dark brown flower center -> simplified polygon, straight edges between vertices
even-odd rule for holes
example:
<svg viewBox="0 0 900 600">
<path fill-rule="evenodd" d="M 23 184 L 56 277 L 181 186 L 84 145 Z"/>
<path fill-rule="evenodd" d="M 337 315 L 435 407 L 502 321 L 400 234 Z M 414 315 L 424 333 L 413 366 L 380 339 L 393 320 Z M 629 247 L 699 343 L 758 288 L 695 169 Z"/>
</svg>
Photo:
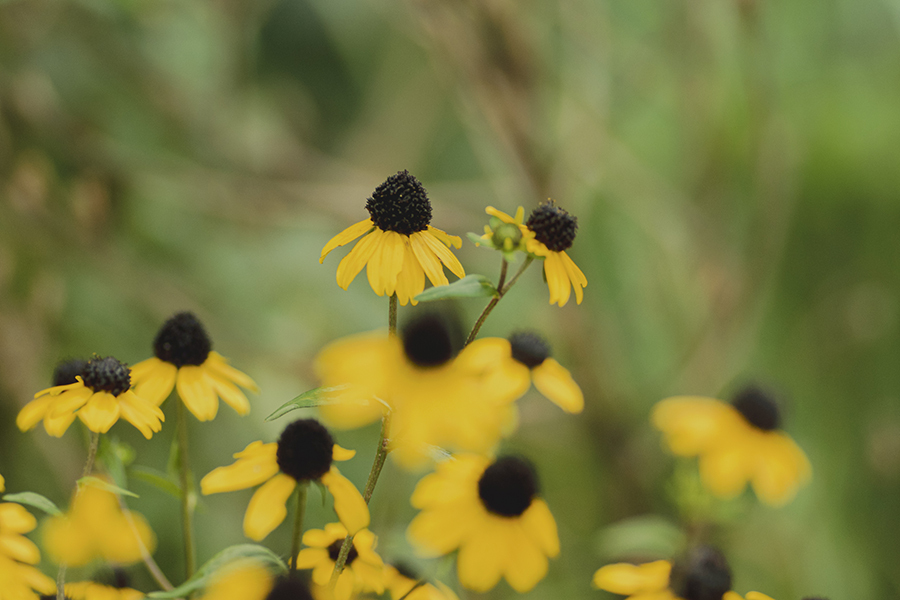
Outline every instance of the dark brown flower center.
<svg viewBox="0 0 900 600">
<path fill-rule="evenodd" d="M 753 426 L 764 431 L 772 431 L 780 428 L 781 421 L 779 408 L 777 402 L 767 391 L 755 386 L 749 386 L 738 393 L 732 401 L 732 406 Z"/>
<path fill-rule="evenodd" d="M 313 597 L 306 582 L 295 574 L 280 577 L 274 582 L 274 586 L 267 596 L 265 600 L 313 600 Z"/>
<path fill-rule="evenodd" d="M 186 365 L 199 366 L 205 362 L 212 347 L 211 341 L 203 326 L 193 313 L 187 312 L 181 312 L 168 319 L 160 329 L 154 341 L 154 352 L 156 357 L 179 368 Z"/>
<path fill-rule="evenodd" d="M 515 456 L 506 456 L 498 459 L 485 469 L 478 482 L 478 493 L 482 503 L 489 512 L 506 517 L 515 517 L 521 515 L 531 504 L 538 491 L 537 476 L 531 463 L 523 458 Z"/>
<path fill-rule="evenodd" d="M 326 428 L 314 419 L 304 419 L 295 421 L 287 426 L 283 431 L 278 441 L 277 455 L 277 462 L 281 471 L 299 481 L 318 479 L 330 470 L 332 462 L 334 442 L 332 436 Z"/>
<path fill-rule="evenodd" d="M 528 229 L 535 233 L 535 239 L 546 246 L 550 250 L 556 252 L 564 251 L 572 246 L 577 233 L 577 218 L 571 215 L 563 209 L 558 207 L 552 199 L 536 208 L 525 223 Z"/>
<path fill-rule="evenodd" d="M 87 366 L 87 361 L 80 359 L 69 359 L 59 363 L 56 367 L 53 374 L 53 386 L 67 385 L 76 383 L 76 376 L 81 376 L 85 367 Z"/>
<path fill-rule="evenodd" d="M 393 231 L 407 236 L 427 229 L 432 217 L 432 208 L 425 189 L 416 178 L 404 170 L 388 178 L 385 182 L 378 186 L 371 197 L 367 200 L 366 207 L 374 224 L 383 231 Z"/>
<path fill-rule="evenodd" d="M 684 565 L 677 565 L 673 572 L 673 590 L 677 592 L 678 597 L 688 600 L 721 600 L 724 594 L 730 590 L 732 582 L 731 571 L 723 554 L 715 548 L 705 546 L 694 549 L 689 555 Z"/>
<path fill-rule="evenodd" d="M 403 327 L 401 338 L 406 356 L 410 362 L 419 367 L 427 368 L 438 367 L 450 361 L 455 354 L 454 349 L 453 337 L 448 322 L 440 316 L 435 314 L 424 314 L 413 319 Z"/>
<path fill-rule="evenodd" d="M 81 374 L 84 384 L 95 392 L 105 391 L 117 397 L 131 387 L 130 370 L 127 365 L 110 356 L 103 358 L 96 357 L 87 362 Z"/>
<path fill-rule="evenodd" d="M 542 337 L 531 331 L 515 332 L 508 338 L 511 346 L 512 356 L 515 360 L 525 365 L 530 369 L 534 368 L 540 365 L 549 357 L 551 352 L 548 344 Z"/>
<path fill-rule="evenodd" d="M 344 540 L 340 539 L 332 543 L 328 548 L 329 557 L 330 557 L 332 561 L 337 561 Z M 354 545 L 351 544 L 345 565 L 349 566 L 358 557 L 358 553 Z"/>
</svg>

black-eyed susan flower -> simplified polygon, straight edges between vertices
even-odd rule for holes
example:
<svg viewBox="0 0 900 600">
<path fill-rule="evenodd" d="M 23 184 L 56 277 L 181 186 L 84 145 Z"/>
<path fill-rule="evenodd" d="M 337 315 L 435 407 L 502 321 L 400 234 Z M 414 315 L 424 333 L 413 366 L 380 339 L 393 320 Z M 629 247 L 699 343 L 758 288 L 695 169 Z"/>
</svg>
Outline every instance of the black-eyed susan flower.
<svg viewBox="0 0 900 600">
<path fill-rule="evenodd" d="M 309 587 L 301 578 L 289 574 L 276 576 L 262 564 L 257 561 L 248 559 L 236 561 L 226 565 L 213 574 L 211 582 L 206 588 L 199 600 L 314 600 Z"/>
<path fill-rule="evenodd" d="M 40 562 L 40 552 L 37 546 L 23 535 L 35 529 L 37 520 L 21 505 L 9 502 L 0 504 L 0 600 L 38 600 L 38 594 L 53 594 L 56 589 L 54 581 L 32 566 Z M 4 491 L 4 481 L 0 475 L 0 492 Z"/>
<path fill-rule="evenodd" d="M 373 592 L 378 595 L 384 592 L 384 565 L 382 559 L 375 551 L 377 537 L 367 528 L 356 533 L 344 569 L 338 578 L 333 590 L 333 600 L 348 600 L 361 592 Z M 325 529 L 311 529 L 304 533 L 302 541 L 306 547 L 301 550 L 296 558 L 297 569 L 312 569 L 312 583 L 323 588 L 328 586 L 343 542 L 348 533 L 347 529 L 340 523 L 326 524 Z"/>
<path fill-rule="evenodd" d="M 421 582 L 419 578 L 401 566 L 385 565 L 385 585 L 389 592 L 392 600 L 458 600 L 458 596 L 447 586 L 441 582 Z"/>
<path fill-rule="evenodd" d="M 508 400 L 508 389 L 497 392 L 488 370 L 495 365 L 484 363 L 471 345 L 457 354 L 449 322 L 437 314 L 422 314 L 403 326 L 400 336 L 390 336 L 385 332 L 348 337 L 326 346 L 316 359 L 316 369 L 324 385 L 341 389 L 334 394 L 334 403 L 320 407 L 323 418 L 336 427 L 346 428 L 363 425 L 380 417 L 385 406 L 392 411 L 391 440 L 392 455 L 404 468 L 417 469 L 430 463 L 434 447 L 475 452 L 487 452 L 514 426 L 514 411 Z"/>
<path fill-rule="evenodd" d="M 329 431 L 313 418 L 293 422 L 284 429 L 277 443 L 253 442 L 234 456 L 237 460 L 234 464 L 215 469 L 201 480 L 201 490 L 204 495 L 239 490 L 262 484 L 252 497 L 245 514 L 243 529 L 246 536 L 260 542 L 283 521 L 287 514 L 286 503 L 298 484 L 318 480 L 328 489 L 334 499 L 334 509 L 341 522 L 353 533 L 369 525 L 370 516 L 367 505 L 353 483 L 344 477 L 333 464 L 333 460 L 347 460 L 355 456 L 355 451 L 344 449 L 335 444 Z"/>
<path fill-rule="evenodd" d="M 759 499 L 770 505 L 783 505 L 794 497 L 798 489 L 810 479 L 811 468 L 807 457 L 790 436 L 780 429 L 780 413 L 777 405 L 770 395 L 757 387 L 749 387 L 738 394 L 730 405 L 712 398 L 688 396 L 673 397 L 659 402 L 652 412 L 652 423 L 662 432 L 671 451 L 678 456 L 699 456 L 700 479 L 714 495 L 724 498 L 736 497 L 750 482 Z"/>
<path fill-rule="evenodd" d="M 358 273 L 366 266 L 369 284 L 378 296 L 396 294 L 401 305 L 418 303 L 413 298 L 424 290 L 426 274 L 433 286 L 447 285 L 448 281 L 443 271 L 444 266 L 459 278 L 465 277 L 465 270 L 449 248 L 461 248 L 461 239 L 431 226 L 432 208 L 425 189 L 416 178 L 404 170 L 390 177 L 376 189 L 365 205 L 371 217 L 349 227 L 330 240 L 321 251 L 320 264 L 330 252 L 363 236 L 346 257 L 339 263 L 336 276 L 338 285 L 346 290 Z"/>
<path fill-rule="evenodd" d="M 97 558 L 118 565 L 127 565 L 141 560 L 145 549 L 152 552 L 157 541 L 145 518 L 139 513 L 132 511 L 123 511 L 114 493 L 89 483 L 77 491 L 68 512 L 64 515 L 50 517 L 42 528 L 43 545 L 50 558 L 56 562 L 74 566 L 86 565 Z"/>
<path fill-rule="evenodd" d="M 160 431 L 164 415 L 157 406 L 136 394 L 131 385 L 131 371 L 126 365 L 111 357 L 101 358 L 97 357 L 88 361 L 72 384 L 55 386 L 41 391 L 19 412 L 16 422 L 20 430 L 27 431 L 42 421 L 48 434 L 60 438 L 77 416 L 92 432 L 106 433 L 121 417 L 132 424 L 149 440 L 154 432 Z"/>
<path fill-rule="evenodd" d="M 154 341 L 154 357 L 136 364 L 131 371 L 136 393 L 158 406 L 176 389 L 183 403 L 198 420 L 207 421 L 215 418 L 218 410 L 218 398 L 222 399 L 240 415 L 247 415 L 250 410 L 249 402 L 241 387 L 258 393 L 259 389 L 253 380 L 242 372 L 229 365 L 227 359 L 213 350 L 211 341 L 203 326 L 193 313 L 181 312 L 168 319 L 158 332 Z"/>
<path fill-rule="evenodd" d="M 551 352 L 550 347 L 546 340 L 536 333 L 527 331 L 513 333 L 508 339 L 496 338 L 482 338 L 471 343 L 472 350 L 484 364 L 497 364 L 490 371 L 492 388 L 499 397 L 507 396 L 510 401 L 520 398 L 529 388 L 532 383 L 546 397 L 568 413 L 580 413 L 584 406 L 584 397 L 580 388 L 566 369 L 550 356 Z"/>
<path fill-rule="evenodd" d="M 425 556 L 441 556 L 459 548 L 457 563 L 459 581 L 464 587 L 481 592 L 494 588 L 502 576 L 516 592 L 524 593 L 532 589 L 548 572 L 548 559 L 558 555 L 560 548 L 556 524 L 544 500 L 539 497 L 536 473 L 529 462 L 519 457 L 507 456 L 493 461 L 487 457 L 464 453 L 439 464 L 435 472 L 424 477 L 417 485 L 411 498 L 412 505 L 421 511 L 409 525 L 407 536 L 418 552 Z"/>
<path fill-rule="evenodd" d="M 586 277 L 566 252 L 573 244 L 577 229 L 577 219 L 558 206 L 552 199 L 533 210 L 527 221 L 521 222 L 525 212 L 520 207 L 515 218 L 492 207 L 485 208 L 488 214 L 499 219 L 504 223 L 517 225 L 522 233 L 525 249 L 531 254 L 544 260 L 544 273 L 550 294 L 550 305 L 555 303 L 562 307 L 568 302 L 573 288 L 575 292 L 576 303 L 581 304 L 583 297 L 583 289 L 587 284 Z"/>
</svg>

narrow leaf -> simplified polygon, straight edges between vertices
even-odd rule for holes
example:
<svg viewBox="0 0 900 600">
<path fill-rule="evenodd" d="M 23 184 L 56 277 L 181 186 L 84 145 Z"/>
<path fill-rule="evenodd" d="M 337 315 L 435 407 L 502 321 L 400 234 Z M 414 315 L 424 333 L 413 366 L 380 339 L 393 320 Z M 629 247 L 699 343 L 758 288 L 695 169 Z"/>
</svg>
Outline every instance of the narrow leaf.
<svg viewBox="0 0 900 600">
<path fill-rule="evenodd" d="M 165 473 L 145 466 L 135 465 L 130 470 L 130 475 L 136 479 L 143 481 L 180 500 L 182 493 L 178 484 L 174 483 Z"/>
<path fill-rule="evenodd" d="M 416 296 L 414 300 L 424 302 L 453 298 L 500 297 L 492 282 L 486 276 L 478 274 L 473 274 L 447 285 L 429 288 Z"/>
<path fill-rule="evenodd" d="M 312 389 L 296 397 L 284 404 L 266 418 L 265 421 L 272 421 L 294 410 L 335 403 L 336 401 L 330 394 L 346 389 L 348 386 L 343 385 L 332 387 L 320 387 Z"/>
<path fill-rule="evenodd" d="M 13 494 L 7 494 L 2 497 L 4 501 L 14 502 L 34 507 L 54 516 L 60 516 L 62 513 L 58 507 L 49 499 L 39 494 L 32 492 L 21 492 Z"/>
<path fill-rule="evenodd" d="M 102 479 L 92 476 L 86 476 L 78 480 L 77 483 L 78 487 L 89 485 L 119 495 L 128 496 L 138 498 L 138 495 L 128 490 L 110 483 Z"/>
</svg>

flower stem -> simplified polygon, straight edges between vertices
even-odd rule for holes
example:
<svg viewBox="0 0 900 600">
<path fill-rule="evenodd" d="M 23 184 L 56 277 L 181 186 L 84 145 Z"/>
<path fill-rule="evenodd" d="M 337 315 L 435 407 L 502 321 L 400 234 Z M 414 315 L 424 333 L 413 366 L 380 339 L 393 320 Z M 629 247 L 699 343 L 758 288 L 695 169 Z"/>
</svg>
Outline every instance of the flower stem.
<svg viewBox="0 0 900 600">
<path fill-rule="evenodd" d="M 426 579 L 421 579 L 416 582 L 414 586 L 402 596 L 397 600 L 405 600 L 409 596 L 417 589 L 426 583 Z"/>
<path fill-rule="evenodd" d="M 474 341 L 477 335 L 488 316 L 503 297 L 516 282 L 521 275 L 530 265 L 535 258 L 528 256 L 522 265 L 513 277 L 506 283 L 506 279 L 508 264 L 505 258 L 502 258 L 501 272 L 497 287 L 498 295 L 491 300 L 478 318 L 465 343 L 467 345 Z"/>
<path fill-rule="evenodd" d="M 391 295 L 389 302 L 389 334 L 396 336 L 397 332 L 398 299 L 396 293 Z"/>
<path fill-rule="evenodd" d="M 177 405 L 177 420 L 176 427 L 178 432 L 179 476 L 181 491 L 181 509 L 185 563 L 185 581 L 193 575 L 195 567 L 195 553 L 192 522 L 193 509 L 192 505 L 193 490 L 188 453 L 188 438 L 186 410 L 182 401 L 178 400 Z"/>
<path fill-rule="evenodd" d="M 292 535 L 290 568 L 292 575 L 296 570 L 296 563 L 300 548 L 307 498 L 308 483 L 304 481 L 297 484 L 295 492 L 295 517 Z"/>
<path fill-rule="evenodd" d="M 383 416 L 380 436 L 375 458 L 363 495 L 364 501 L 368 504 L 372 496 L 379 477 L 385 463 L 389 448 L 389 440 L 391 420 L 391 413 L 387 410 Z M 343 541 L 328 587 L 333 590 L 345 566 L 352 544 L 354 535 L 347 535 Z"/>
<path fill-rule="evenodd" d="M 149 572 L 164 591 L 169 591 L 173 589 L 173 586 L 152 557 L 148 549 L 142 540 L 133 517 L 121 495 L 117 494 L 117 498 L 120 508 L 124 514 L 129 527 L 137 542 L 141 557 Z"/>
</svg>

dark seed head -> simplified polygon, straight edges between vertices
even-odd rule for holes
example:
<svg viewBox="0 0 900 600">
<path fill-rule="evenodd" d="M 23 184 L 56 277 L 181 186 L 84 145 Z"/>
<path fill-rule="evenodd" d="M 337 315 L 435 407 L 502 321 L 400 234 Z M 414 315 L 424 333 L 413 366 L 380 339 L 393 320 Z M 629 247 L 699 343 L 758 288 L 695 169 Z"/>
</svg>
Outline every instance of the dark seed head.
<svg viewBox="0 0 900 600">
<path fill-rule="evenodd" d="M 672 579 L 673 583 L 672 588 L 677 592 L 677 596 L 686 600 L 721 600 L 724 594 L 731 589 L 732 579 L 730 569 L 724 556 L 719 550 L 705 545 L 692 550 L 685 563 L 676 565 L 673 570 Z"/>
<path fill-rule="evenodd" d="M 447 321 L 437 314 L 423 314 L 413 319 L 404 326 L 401 335 L 404 351 L 410 362 L 419 367 L 427 368 L 441 366 L 453 358 L 454 354 L 453 336 Z"/>
<path fill-rule="evenodd" d="M 558 207 L 555 201 L 551 200 L 536 207 L 525 223 L 528 229 L 535 233 L 535 239 L 546 246 L 550 250 L 556 252 L 564 251 L 571 247 L 576 236 L 577 226 L 577 218 L 571 215 L 563 209 Z"/>
<path fill-rule="evenodd" d="M 487 510 L 492 513 L 506 517 L 515 517 L 521 515 L 531 504 L 538 491 L 537 476 L 531 463 L 523 458 L 515 456 L 507 456 L 498 459 L 486 469 L 480 478 L 478 484 L 479 497 Z"/>
<path fill-rule="evenodd" d="M 278 441 L 277 455 L 277 462 L 281 471 L 299 481 L 318 479 L 330 470 L 332 459 L 334 443 L 332 436 L 324 426 L 314 419 L 304 419 L 295 421 L 287 426 L 283 431 Z"/>
<path fill-rule="evenodd" d="M 314 600 L 306 581 L 295 575 L 280 576 L 275 582 L 273 587 L 267 596 L 265 600 Z"/>
<path fill-rule="evenodd" d="M 87 365 L 87 361 L 80 359 L 68 359 L 59 363 L 56 367 L 53 374 L 53 386 L 67 385 L 76 383 L 76 376 L 81 376 L 84 369 Z"/>
<path fill-rule="evenodd" d="M 749 386 L 738 393 L 732 401 L 732 406 L 753 426 L 764 431 L 771 431 L 780 428 L 781 421 L 779 407 L 773 396 L 765 390 L 755 386 Z"/>
<path fill-rule="evenodd" d="M 103 358 L 96 357 L 88 361 L 81 374 L 84 384 L 96 392 L 105 391 L 116 397 L 129 389 L 131 385 L 130 370 L 127 365 L 110 356 Z"/>
<path fill-rule="evenodd" d="M 532 331 L 514 332 L 509 338 L 512 351 L 512 357 L 519 362 L 531 369 L 540 365 L 549 357 L 551 353 L 549 345 L 542 337 Z"/>
<path fill-rule="evenodd" d="M 154 341 L 154 352 L 157 358 L 174 365 L 179 368 L 187 365 L 199 366 L 205 362 L 212 347 L 211 341 L 203 326 L 192 312 L 181 312 L 168 319 L 159 330 Z"/>
<path fill-rule="evenodd" d="M 332 561 L 337 561 L 344 539 L 339 539 L 331 544 L 328 548 L 329 555 Z M 354 545 L 351 544 L 345 565 L 349 566 L 358 557 L 358 553 Z"/>
<path fill-rule="evenodd" d="M 383 231 L 393 231 L 407 236 L 427 229 L 432 217 L 432 208 L 425 189 L 416 178 L 404 170 L 390 177 L 383 183 L 377 187 L 372 196 L 367 200 L 366 207 L 374 224 Z"/>
</svg>

